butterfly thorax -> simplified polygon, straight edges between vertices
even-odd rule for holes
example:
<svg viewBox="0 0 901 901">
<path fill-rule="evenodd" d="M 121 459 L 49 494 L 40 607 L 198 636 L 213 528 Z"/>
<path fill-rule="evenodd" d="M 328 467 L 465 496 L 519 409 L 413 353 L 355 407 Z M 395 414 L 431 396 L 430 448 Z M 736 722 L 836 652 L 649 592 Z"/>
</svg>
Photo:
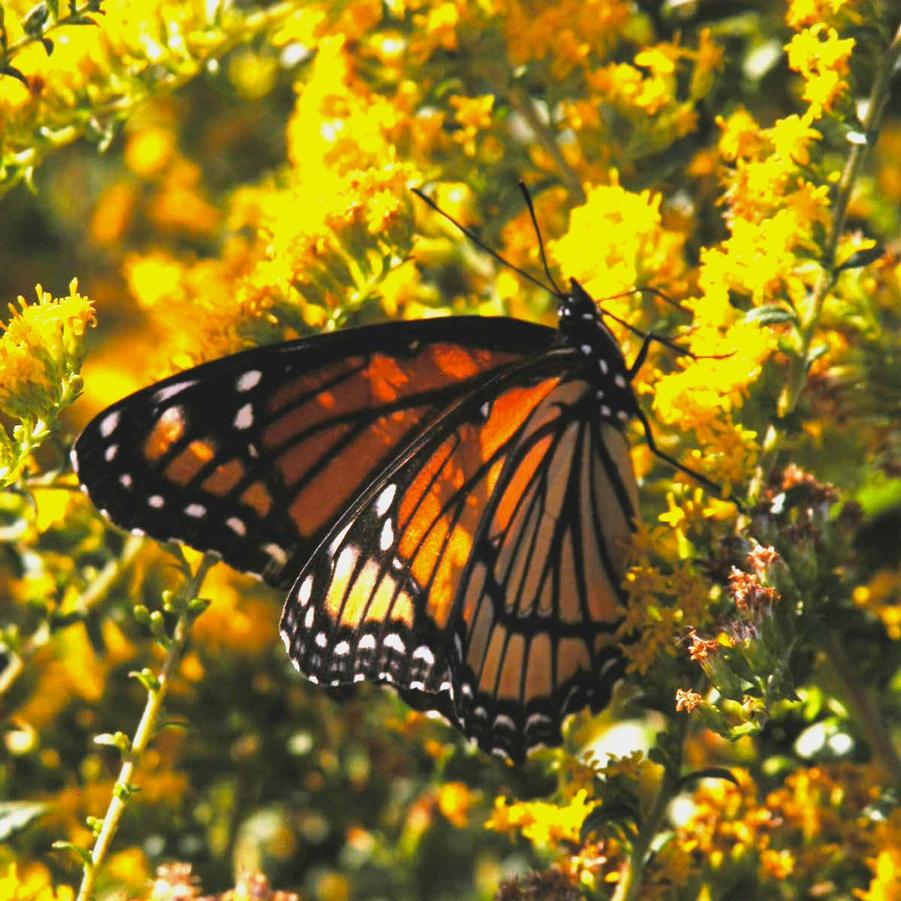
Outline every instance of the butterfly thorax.
<svg viewBox="0 0 901 901">
<path fill-rule="evenodd" d="M 608 329 L 594 300 L 575 279 L 570 279 L 571 291 L 562 297 L 558 309 L 558 331 L 560 343 L 577 351 L 585 360 L 585 377 L 594 387 L 601 419 L 621 426 L 637 411 L 637 402 L 630 384 L 631 375 L 614 336 Z"/>
</svg>

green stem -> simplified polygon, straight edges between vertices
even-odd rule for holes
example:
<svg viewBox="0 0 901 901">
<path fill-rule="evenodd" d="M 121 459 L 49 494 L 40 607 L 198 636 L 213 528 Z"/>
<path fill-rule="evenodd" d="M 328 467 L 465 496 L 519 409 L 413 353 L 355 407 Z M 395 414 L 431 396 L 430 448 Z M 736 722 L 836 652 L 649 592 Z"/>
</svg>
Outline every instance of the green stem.
<svg viewBox="0 0 901 901">
<path fill-rule="evenodd" d="M 653 807 L 641 824 L 638 835 L 633 842 L 630 856 L 611 901 L 636 901 L 640 896 L 645 869 L 650 859 L 651 844 L 660 831 L 670 803 L 679 790 L 683 751 L 690 719 L 688 715 L 678 715 L 670 721 L 670 731 L 665 738 L 668 752 L 665 756 L 667 762 L 662 780 Z"/>
<path fill-rule="evenodd" d="M 886 727 L 887 718 L 874 701 L 873 695 L 862 682 L 858 671 L 845 647 L 835 634 L 827 630 L 822 646 L 840 683 L 849 714 L 868 744 L 874 759 L 892 782 L 901 790 L 901 758 Z"/>
<path fill-rule="evenodd" d="M 201 561 L 193 575 L 185 582 L 180 590 L 182 601 L 178 606 L 180 611 L 155 688 L 148 691 L 148 697 L 139 723 L 117 778 L 113 793 L 91 853 L 91 861 L 85 865 L 77 901 L 91 901 L 96 878 L 104 863 L 128 802 L 129 790 L 141 756 L 146 749 L 152 737 L 172 679 L 182 655 L 190 630 L 192 618 L 188 610 L 188 602 L 197 596 L 207 571 L 215 561 L 207 554 Z"/>
</svg>

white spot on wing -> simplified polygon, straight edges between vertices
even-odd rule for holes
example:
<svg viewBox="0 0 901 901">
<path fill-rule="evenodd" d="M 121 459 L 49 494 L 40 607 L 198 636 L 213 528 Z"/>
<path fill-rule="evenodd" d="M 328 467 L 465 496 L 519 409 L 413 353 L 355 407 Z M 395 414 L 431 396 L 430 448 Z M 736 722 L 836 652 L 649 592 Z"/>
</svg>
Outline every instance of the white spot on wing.
<svg viewBox="0 0 901 901">
<path fill-rule="evenodd" d="M 345 640 L 340 642 L 335 646 L 334 651 L 335 656 L 347 656 L 350 652 L 350 645 L 348 641 Z"/>
<path fill-rule="evenodd" d="M 119 478 L 119 482 L 123 487 L 127 488 L 131 488 L 133 484 L 133 480 L 131 475 L 127 473 L 122 473 Z"/>
<path fill-rule="evenodd" d="M 191 503 L 185 507 L 185 514 L 193 518 L 201 518 L 206 515 L 206 508 L 204 505 L 197 503 Z"/>
<path fill-rule="evenodd" d="M 626 382 L 624 378 L 621 374 L 617 374 L 614 379 L 615 385 L 620 388 L 626 388 Z"/>
<path fill-rule="evenodd" d="M 239 392 L 245 392 L 251 390 L 260 382 L 262 375 L 261 371 L 257 370 L 248 370 L 241 375 L 237 380 L 236 387 Z"/>
<path fill-rule="evenodd" d="M 232 516 L 228 518 L 224 523 L 234 532 L 242 538 L 246 535 L 247 531 L 245 523 L 240 518 Z"/>
<path fill-rule="evenodd" d="M 311 606 L 308 609 L 304 619 L 304 625 L 307 629 L 311 628 L 315 618 L 315 608 Z"/>
<path fill-rule="evenodd" d="M 390 508 L 395 495 L 397 486 L 392 483 L 385 487 L 378 496 L 375 507 L 379 519 L 384 516 Z"/>
<path fill-rule="evenodd" d="M 308 574 L 303 580 L 298 591 L 298 600 L 300 604 L 305 606 L 309 601 L 311 595 L 313 583 L 313 578 L 312 574 Z"/>
<path fill-rule="evenodd" d="M 352 523 L 348 523 L 335 537 L 329 544 L 328 549 L 329 556 L 333 556 L 342 543 L 348 532 Z"/>
<path fill-rule="evenodd" d="M 434 654 L 429 647 L 424 645 L 416 648 L 411 656 L 415 660 L 423 660 L 426 664 L 430 666 L 434 664 L 435 660 Z"/>
<path fill-rule="evenodd" d="M 240 407 L 235 416 L 233 422 L 234 427 L 240 430 L 243 430 L 251 427 L 254 421 L 253 408 L 252 404 L 248 403 Z"/>
<path fill-rule="evenodd" d="M 335 580 L 342 580 L 348 577 L 358 558 L 358 550 L 352 546 L 346 546 L 340 554 L 336 562 L 334 573 Z"/>
<path fill-rule="evenodd" d="M 110 462 L 114 460 L 118 452 L 118 445 L 113 444 L 108 446 L 104 452 L 104 458 L 106 462 Z"/>
<path fill-rule="evenodd" d="M 185 380 L 162 388 L 156 391 L 153 397 L 153 402 L 157 404 L 162 404 L 174 396 L 195 384 L 195 380 Z"/>
<path fill-rule="evenodd" d="M 373 650 L 376 646 L 376 640 L 374 635 L 370 634 L 365 634 L 360 639 L 357 645 L 358 651 Z"/>
<path fill-rule="evenodd" d="M 386 518 L 380 536 L 380 548 L 385 551 L 392 547 L 394 540 L 394 535 L 391 520 Z"/>
<path fill-rule="evenodd" d="M 387 648 L 395 651 L 399 653 L 405 653 L 405 645 L 400 636 L 395 633 L 390 633 L 383 639 L 383 645 Z"/>
<path fill-rule="evenodd" d="M 328 642 L 325 632 L 319 632 L 315 638 L 315 642 L 317 646 L 322 647 L 326 647 Z"/>
<path fill-rule="evenodd" d="M 106 416 L 99 424 L 99 430 L 102 437 L 107 438 L 115 431 L 119 424 L 121 417 L 119 411 L 114 411 Z"/>
<path fill-rule="evenodd" d="M 160 494 L 155 494 L 147 497 L 147 504 L 151 507 L 156 509 L 160 509 L 164 506 L 165 502 L 164 498 Z"/>
<path fill-rule="evenodd" d="M 262 550 L 279 566 L 284 565 L 287 561 L 287 555 L 284 549 L 280 546 L 274 543 L 268 543 L 262 546 Z"/>
</svg>

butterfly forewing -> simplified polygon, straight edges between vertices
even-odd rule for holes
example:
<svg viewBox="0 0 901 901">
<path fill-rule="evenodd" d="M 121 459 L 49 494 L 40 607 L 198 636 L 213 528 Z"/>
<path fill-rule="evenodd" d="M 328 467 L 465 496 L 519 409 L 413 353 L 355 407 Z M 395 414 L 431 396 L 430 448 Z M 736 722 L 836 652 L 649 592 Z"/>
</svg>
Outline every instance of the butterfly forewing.
<svg viewBox="0 0 901 901">
<path fill-rule="evenodd" d="M 117 524 L 165 540 L 174 537 L 202 550 L 216 551 L 235 568 L 260 574 L 272 584 L 290 584 L 337 517 L 396 454 L 457 397 L 468 394 L 481 379 L 552 343 L 554 331 L 519 321 L 462 317 L 371 326 L 257 349 L 198 367 L 138 392 L 106 410 L 87 427 L 73 450 L 73 463 L 89 495 Z"/>
<path fill-rule="evenodd" d="M 562 715 L 589 702 L 596 708 L 606 703 L 620 658 L 612 636 L 622 616 L 620 578 L 638 501 L 625 441 L 615 426 L 598 420 L 595 386 L 573 375 L 572 354 L 549 354 L 546 360 L 504 372 L 439 417 L 405 458 L 397 461 L 338 523 L 300 575 L 286 602 L 281 631 L 290 655 L 301 670 L 316 681 L 337 685 L 364 679 L 393 683 L 413 707 L 439 710 L 484 748 L 519 759 L 535 744 L 559 741 Z"/>
</svg>

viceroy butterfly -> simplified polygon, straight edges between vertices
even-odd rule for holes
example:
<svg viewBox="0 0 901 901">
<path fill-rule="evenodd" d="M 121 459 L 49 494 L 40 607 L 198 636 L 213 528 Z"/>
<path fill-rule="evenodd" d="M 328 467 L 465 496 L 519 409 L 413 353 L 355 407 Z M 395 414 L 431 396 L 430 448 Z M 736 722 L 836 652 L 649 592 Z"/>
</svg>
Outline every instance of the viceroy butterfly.
<svg viewBox="0 0 901 901">
<path fill-rule="evenodd" d="M 108 407 L 85 428 L 71 456 L 83 488 L 107 517 L 124 528 L 218 553 L 229 564 L 288 590 L 280 631 L 293 664 L 312 681 L 335 687 L 365 680 L 391 684 L 413 708 L 440 713 L 483 749 L 519 761 L 536 745 L 560 743 L 563 716 L 587 705 L 596 712 L 607 704 L 624 662 L 614 635 L 623 617 L 621 578 L 638 508 L 638 490 L 622 426 L 636 416 L 648 427 L 630 385 L 647 345 L 630 369 L 593 300 L 575 280 L 559 296 L 557 330 L 509 318 L 458 317 L 371 325 L 240 352 L 167 378 Z"/>
</svg>

